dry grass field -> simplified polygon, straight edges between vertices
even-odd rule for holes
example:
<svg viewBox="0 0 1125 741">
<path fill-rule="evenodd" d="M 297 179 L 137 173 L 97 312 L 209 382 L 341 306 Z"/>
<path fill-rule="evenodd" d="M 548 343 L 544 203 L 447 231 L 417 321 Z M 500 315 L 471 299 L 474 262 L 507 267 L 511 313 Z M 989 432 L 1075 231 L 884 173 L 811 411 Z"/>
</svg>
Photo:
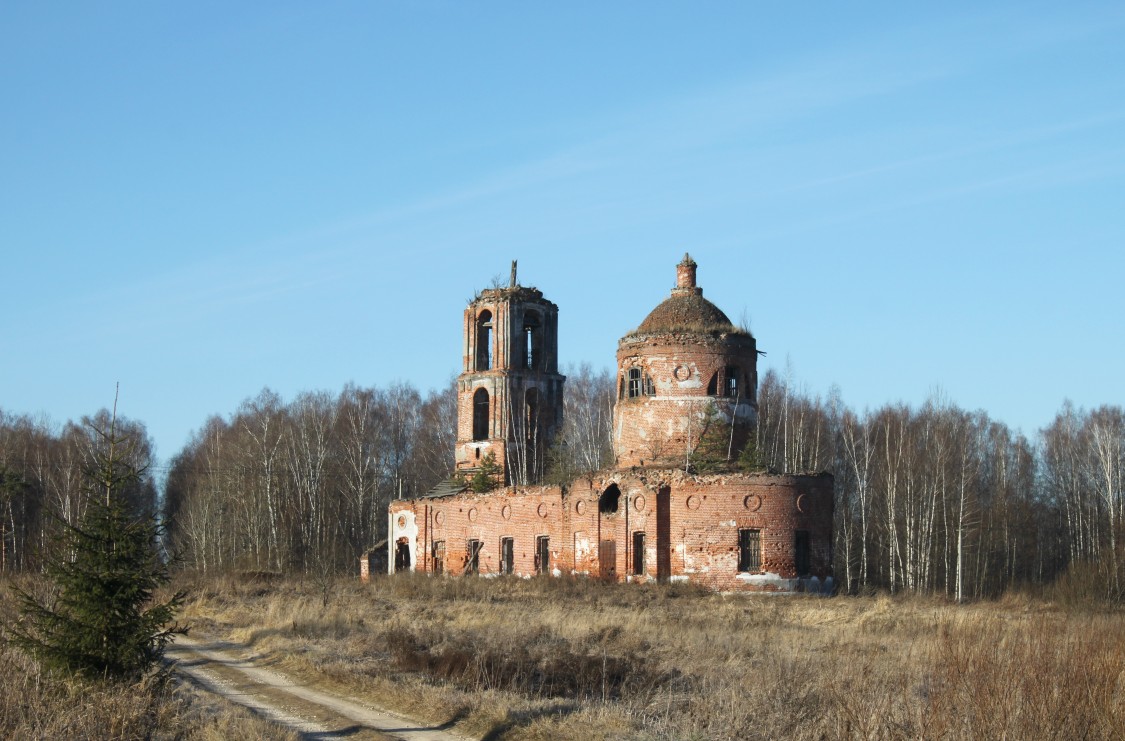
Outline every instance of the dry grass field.
<svg viewBox="0 0 1125 741">
<path fill-rule="evenodd" d="M 585 580 L 491 580 L 394 577 L 363 586 L 350 581 L 331 584 L 228 580 L 196 583 L 184 617 L 203 631 L 251 645 L 304 676 L 376 696 L 392 707 L 432 722 L 456 720 L 468 735 L 521 738 L 1125 738 L 1125 615 L 1014 597 L 999 602 L 960 606 L 924 599 L 721 596 L 684 586 L 629 588 Z"/>
<path fill-rule="evenodd" d="M 380 578 L 371 583 L 294 581 L 260 577 L 181 580 L 190 593 L 182 618 L 199 634 L 251 646 L 267 663 L 316 685 L 372 699 L 385 706 L 438 725 L 455 719 L 459 733 L 480 738 L 874 739 L 1125 738 L 1125 612 L 1020 596 L 961 606 L 934 599 L 877 597 L 835 598 L 722 596 L 683 586 L 623 587 L 582 580 Z M 0 680 L 0 735 L 7 737 L 276 737 L 276 733 L 242 711 L 225 710 L 188 688 L 91 689 L 74 681 L 44 678 L 25 659 L 3 648 L 6 671 Z"/>
</svg>

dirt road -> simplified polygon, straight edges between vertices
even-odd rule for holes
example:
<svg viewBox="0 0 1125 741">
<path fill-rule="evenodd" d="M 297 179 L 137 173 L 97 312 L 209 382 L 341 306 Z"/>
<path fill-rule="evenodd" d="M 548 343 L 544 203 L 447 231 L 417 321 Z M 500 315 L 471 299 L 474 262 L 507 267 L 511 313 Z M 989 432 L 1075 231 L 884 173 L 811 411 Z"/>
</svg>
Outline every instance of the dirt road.
<svg viewBox="0 0 1125 741">
<path fill-rule="evenodd" d="M 167 648 L 166 658 L 175 662 L 176 670 L 204 689 L 249 708 L 265 718 L 296 731 L 306 738 L 325 739 L 337 738 L 358 739 L 408 739 L 412 741 L 465 741 L 465 738 L 440 727 L 427 726 L 388 712 L 368 702 L 313 688 L 275 670 L 262 668 L 240 647 L 220 642 L 178 636 L 175 643 Z"/>
</svg>

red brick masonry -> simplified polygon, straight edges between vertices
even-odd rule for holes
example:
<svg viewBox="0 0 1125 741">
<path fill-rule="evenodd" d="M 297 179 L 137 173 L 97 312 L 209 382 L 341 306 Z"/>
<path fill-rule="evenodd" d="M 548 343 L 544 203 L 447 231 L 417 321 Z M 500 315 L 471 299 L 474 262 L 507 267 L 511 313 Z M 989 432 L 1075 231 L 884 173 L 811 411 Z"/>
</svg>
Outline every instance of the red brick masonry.
<svg viewBox="0 0 1125 741">
<path fill-rule="evenodd" d="M 587 575 L 616 581 L 689 580 L 716 590 L 785 592 L 824 589 L 832 572 L 831 536 L 833 503 L 831 475 L 769 475 L 737 474 L 693 476 L 676 469 L 646 469 L 606 471 L 563 488 L 554 486 L 510 488 L 482 495 L 469 494 L 393 502 L 389 511 L 389 570 L 404 569 L 428 573 L 465 574 L 470 566 L 470 541 L 478 542 L 477 574 L 502 574 L 502 540 L 511 538 L 513 576 L 532 576 L 538 573 Z M 757 569 L 739 570 L 746 545 L 740 546 L 740 530 L 756 531 Z M 541 569 L 537 555 L 546 536 L 550 562 Z M 805 574 L 798 575 L 798 550 L 803 547 L 807 555 Z M 638 559 L 634 547 L 643 543 L 643 558 Z"/>
</svg>

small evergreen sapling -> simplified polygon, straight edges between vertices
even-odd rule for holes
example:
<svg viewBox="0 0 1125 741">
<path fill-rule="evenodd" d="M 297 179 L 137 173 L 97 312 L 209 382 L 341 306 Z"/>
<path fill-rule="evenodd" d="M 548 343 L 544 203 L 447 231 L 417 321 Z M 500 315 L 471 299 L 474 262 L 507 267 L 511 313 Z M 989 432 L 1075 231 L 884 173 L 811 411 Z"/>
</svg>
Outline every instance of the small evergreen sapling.
<svg viewBox="0 0 1125 741">
<path fill-rule="evenodd" d="M 92 677 L 137 678 L 158 661 L 175 634 L 187 631 L 172 621 L 185 595 L 179 592 L 163 603 L 154 603 L 155 591 L 169 581 L 168 568 L 159 555 L 157 541 L 163 529 L 151 516 L 130 512 L 126 492 L 140 481 L 142 472 L 129 464 L 126 456 L 128 439 L 117 437 L 112 421 L 109 431 L 95 429 L 105 448 L 86 473 L 89 504 L 78 525 L 63 524 L 62 534 L 56 538 L 45 570 L 57 594 L 51 604 L 44 604 L 23 590 L 15 590 L 22 604 L 20 621 L 9 629 L 11 642 L 33 655 L 45 668 L 68 671 Z"/>
</svg>

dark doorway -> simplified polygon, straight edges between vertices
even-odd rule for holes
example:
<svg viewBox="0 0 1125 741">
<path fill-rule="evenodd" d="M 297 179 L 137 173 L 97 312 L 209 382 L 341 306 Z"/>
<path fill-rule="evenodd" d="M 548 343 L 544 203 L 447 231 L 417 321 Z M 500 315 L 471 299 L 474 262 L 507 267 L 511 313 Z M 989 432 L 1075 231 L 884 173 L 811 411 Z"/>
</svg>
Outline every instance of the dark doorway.
<svg viewBox="0 0 1125 741">
<path fill-rule="evenodd" d="M 501 538 L 500 551 L 500 570 L 501 574 L 509 575 L 514 573 L 514 543 L 513 538 Z"/>
<path fill-rule="evenodd" d="M 671 575 L 670 487 L 664 486 L 659 489 L 657 495 L 656 522 L 657 578 L 659 582 L 667 582 Z"/>
<path fill-rule="evenodd" d="M 644 531 L 638 531 L 633 533 L 632 552 L 632 575 L 645 575 L 645 559 L 646 555 L 645 550 L 645 542 L 646 540 Z"/>
<path fill-rule="evenodd" d="M 395 557 L 395 572 L 408 571 L 411 566 L 411 561 L 409 545 L 406 538 L 402 538 L 396 542 Z"/>
<path fill-rule="evenodd" d="M 542 575 L 550 574 L 550 555 L 549 540 L 548 536 L 538 536 L 536 540 L 536 550 L 535 561 L 536 573 Z"/>
<path fill-rule="evenodd" d="M 805 530 L 797 530 L 795 533 L 795 566 L 798 577 L 810 576 L 811 571 L 811 550 L 810 545 L 809 532 Z"/>
<path fill-rule="evenodd" d="M 483 542 L 475 539 L 469 539 L 467 546 L 467 561 L 465 569 L 465 574 L 475 575 L 479 573 L 480 563 L 480 554 L 483 547 Z"/>
</svg>

